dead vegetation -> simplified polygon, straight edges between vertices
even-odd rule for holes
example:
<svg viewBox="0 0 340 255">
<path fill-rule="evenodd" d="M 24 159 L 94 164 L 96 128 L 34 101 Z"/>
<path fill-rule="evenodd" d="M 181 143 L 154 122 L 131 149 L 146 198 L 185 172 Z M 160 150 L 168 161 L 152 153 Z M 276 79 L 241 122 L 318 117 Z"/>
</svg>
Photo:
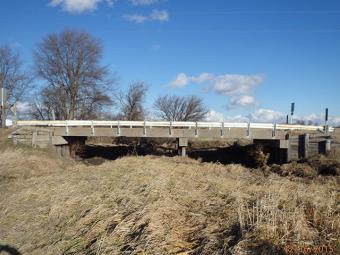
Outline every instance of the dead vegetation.
<svg viewBox="0 0 340 255">
<path fill-rule="evenodd" d="M 311 179 L 298 177 L 292 175 L 288 178 L 273 173 L 266 177 L 261 170 L 245 168 L 239 165 L 226 165 L 206 163 L 190 159 L 158 157 L 127 157 L 112 161 L 106 161 L 99 165 L 88 165 L 51 158 L 47 152 L 8 148 L 0 153 L 0 245 L 17 248 L 22 254 L 233 254 L 284 254 L 286 245 L 290 244 L 303 245 L 328 245 L 335 250 L 339 237 L 339 176 L 317 176 Z"/>
</svg>

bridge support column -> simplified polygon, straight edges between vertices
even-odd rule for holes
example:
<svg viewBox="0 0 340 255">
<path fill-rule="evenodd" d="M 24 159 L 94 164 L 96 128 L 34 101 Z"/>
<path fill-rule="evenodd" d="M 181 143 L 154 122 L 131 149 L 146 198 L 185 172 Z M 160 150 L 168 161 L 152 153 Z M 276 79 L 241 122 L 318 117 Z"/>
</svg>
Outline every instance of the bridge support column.
<svg viewBox="0 0 340 255">
<path fill-rule="evenodd" d="M 331 151 L 331 141 L 330 139 L 326 139 L 326 140 L 319 142 L 319 154 L 329 155 Z"/>
<path fill-rule="evenodd" d="M 70 155 L 72 158 L 76 158 L 80 156 L 78 155 L 81 154 L 86 142 L 87 137 L 69 137 L 72 139 L 67 139 L 69 142 Z"/>
<path fill-rule="evenodd" d="M 183 157 L 187 156 L 186 155 L 186 149 L 188 145 L 188 139 L 186 138 L 178 138 L 177 141 L 178 154 L 182 156 Z"/>
<path fill-rule="evenodd" d="M 290 152 L 289 154 L 290 145 L 289 140 L 269 139 L 254 139 L 253 142 L 254 144 L 261 145 L 265 148 L 267 152 L 268 150 L 270 154 L 270 160 L 273 162 L 282 164 L 287 162 L 291 159 L 289 159 Z"/>
<path fill-rule="evenodd" d="M 299 158 L 308 158 L 309 156 L 309 134 L 304 134 L 299 136 Z"/>
<path fill-rule="evenodd" d="M 52 142 L 56 149 L 57 154 L 61 156 L 62 157 L 68 157 L 77 158 L 78 155 L 82 148 L 85 144 L 87 137 L 69 137 L 53 136 L 52 138 Z"/>
<path fill-rule="evenodd" d="M 325 142 L 325 154 L 328 155 L 331 153 L 331 140 L 329 139 L 328 138 Z"/>
</svg>

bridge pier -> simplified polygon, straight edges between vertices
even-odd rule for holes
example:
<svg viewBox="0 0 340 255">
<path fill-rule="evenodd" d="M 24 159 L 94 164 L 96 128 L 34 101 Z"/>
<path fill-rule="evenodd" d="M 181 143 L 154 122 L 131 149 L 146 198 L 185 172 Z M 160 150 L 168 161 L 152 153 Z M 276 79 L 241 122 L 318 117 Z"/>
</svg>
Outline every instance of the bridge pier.
<svg viewBox="0 0 340 255">
<path fill-rule="evenodd" d="M 85 144 L 87 137 L 69 137 L 53 136 L 52 139 L 52 143 L 54 146 L 56 150 L 57 154 L 63 157 L 69 157 L 76 158 L 78 153 Z"/>
<path fill-rule="evenodd" d="M 291 136 L 287 136 L 287 140 L 269 139 L 253 139 L 254 144 L 260 144 L 265 147 L 271 149 L 271 157 L 272 161 L 279 163 L 285 163 L 296 160 L 303 159 L 319 155 L 328 155 L 331 151 L 331 139 L 326 136 L 313 136 L 309 134 L 301 134 L 303 135 Z"/>
<path fill-rule="evenodd" d="M 254 139 L 253 142 L 256 146 L 256 144 L 261 145 L 266 148 L 270 149 L 271 159 L 273 161 L 277 163 L 285 163 L 289 161 L 289 159 L 290 141 L 281 139 L 282 140 L 276 139 Z"/>
<path fill-rule="evenodd" d="M 186 149 L 188 145 L 188 138 L 178 138 L 177 141 L 178 154 L 182 156 L 182 157 L 186 157 Z"/>
<path fill-rule="evenodd" d="M 70 157 L 71 155 L 70 150 L 70 146 L 67 144 L 63 145 L 57 145 L 56 144 L 55 149 L 57 153 L 60 157 Z"/>
</svg>

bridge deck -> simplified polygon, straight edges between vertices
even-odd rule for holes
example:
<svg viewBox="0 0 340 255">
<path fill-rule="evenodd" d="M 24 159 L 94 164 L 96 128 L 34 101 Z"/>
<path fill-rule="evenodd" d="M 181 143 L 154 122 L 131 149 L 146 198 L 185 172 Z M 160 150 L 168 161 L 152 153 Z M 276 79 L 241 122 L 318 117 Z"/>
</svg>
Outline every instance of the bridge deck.
<svg viewBox="0 0 340 255">
<path fill-rule="evenodd" d="M 285 139 L 286 135 L 293 132 L 310 133 L 320 133 L 324 131 L 324 126 L 293 125 L 266 123 L 241 123 L 219 122 L 179 122 L 157 121 L 93 121 L 71 120 L 65 121 L 18 121 L 16 125 L 20 127 L 43 128 L 47 128 L 51 130 L 54 136 L 110 136 L 114 137 L 118 136 L 135 137 L 168 137 L 179 138 L 183 137 L 188 138 L 229 138 L 233 139 L 238 138 L 261 139 Z M 329 128 L 330 133 L 335 129 Z"/>
</svg>

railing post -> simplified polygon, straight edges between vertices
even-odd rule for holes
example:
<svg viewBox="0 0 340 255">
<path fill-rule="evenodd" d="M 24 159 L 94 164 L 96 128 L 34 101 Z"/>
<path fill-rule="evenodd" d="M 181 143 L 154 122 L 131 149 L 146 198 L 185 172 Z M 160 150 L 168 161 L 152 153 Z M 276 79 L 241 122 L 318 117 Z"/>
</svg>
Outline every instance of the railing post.
<svg viewBox="0 0 340 255">
<path fill-rule="evenodd" d="M 247 136 L 249 139 L 250 135 L 250 120 L 247 125 Z"/>
<path fill-rule="evenodd" d="M 170 121 L 169 132 L 169 136 L 172 136 L 172 121 Z"/>
<path fill-rule="evenodd" d="M 197 138 L 198 134 L 198 122 L 196 122 L 195 127 L 195 135 Z"/>
<path fill-rule="evenodd" d="M 94 124 L 92 120 L 91 122 L 91 135 L 94 136 L 95 134 Z"/>
<path fill-rule="evenodd" d="M 144 119 L 143 133 L 144 136 L 146 136 L 146 122 Z"/>
<path fill-rule="evenodd" d="M 222 122 L 221 125 L 221 137 L 224 137 L 224 122 Z"/>
<path fill-rule="evenodd" d="M 69 131 L 68 122 L 66 119 L 65 123 L 66 135 L 69 135 Z"/>
<path fill-rule="evenodd" d="M 275 123 L 273 127 L 272 136 L 274 139 L 276 136 L 277 123 Z"/>
<path fill-rule="evenodd" d="M 121 133 L 120 128 L 120 121 L 118 121 L 117 128 L 117 134 L 119 137 Z"/>
</svg>

